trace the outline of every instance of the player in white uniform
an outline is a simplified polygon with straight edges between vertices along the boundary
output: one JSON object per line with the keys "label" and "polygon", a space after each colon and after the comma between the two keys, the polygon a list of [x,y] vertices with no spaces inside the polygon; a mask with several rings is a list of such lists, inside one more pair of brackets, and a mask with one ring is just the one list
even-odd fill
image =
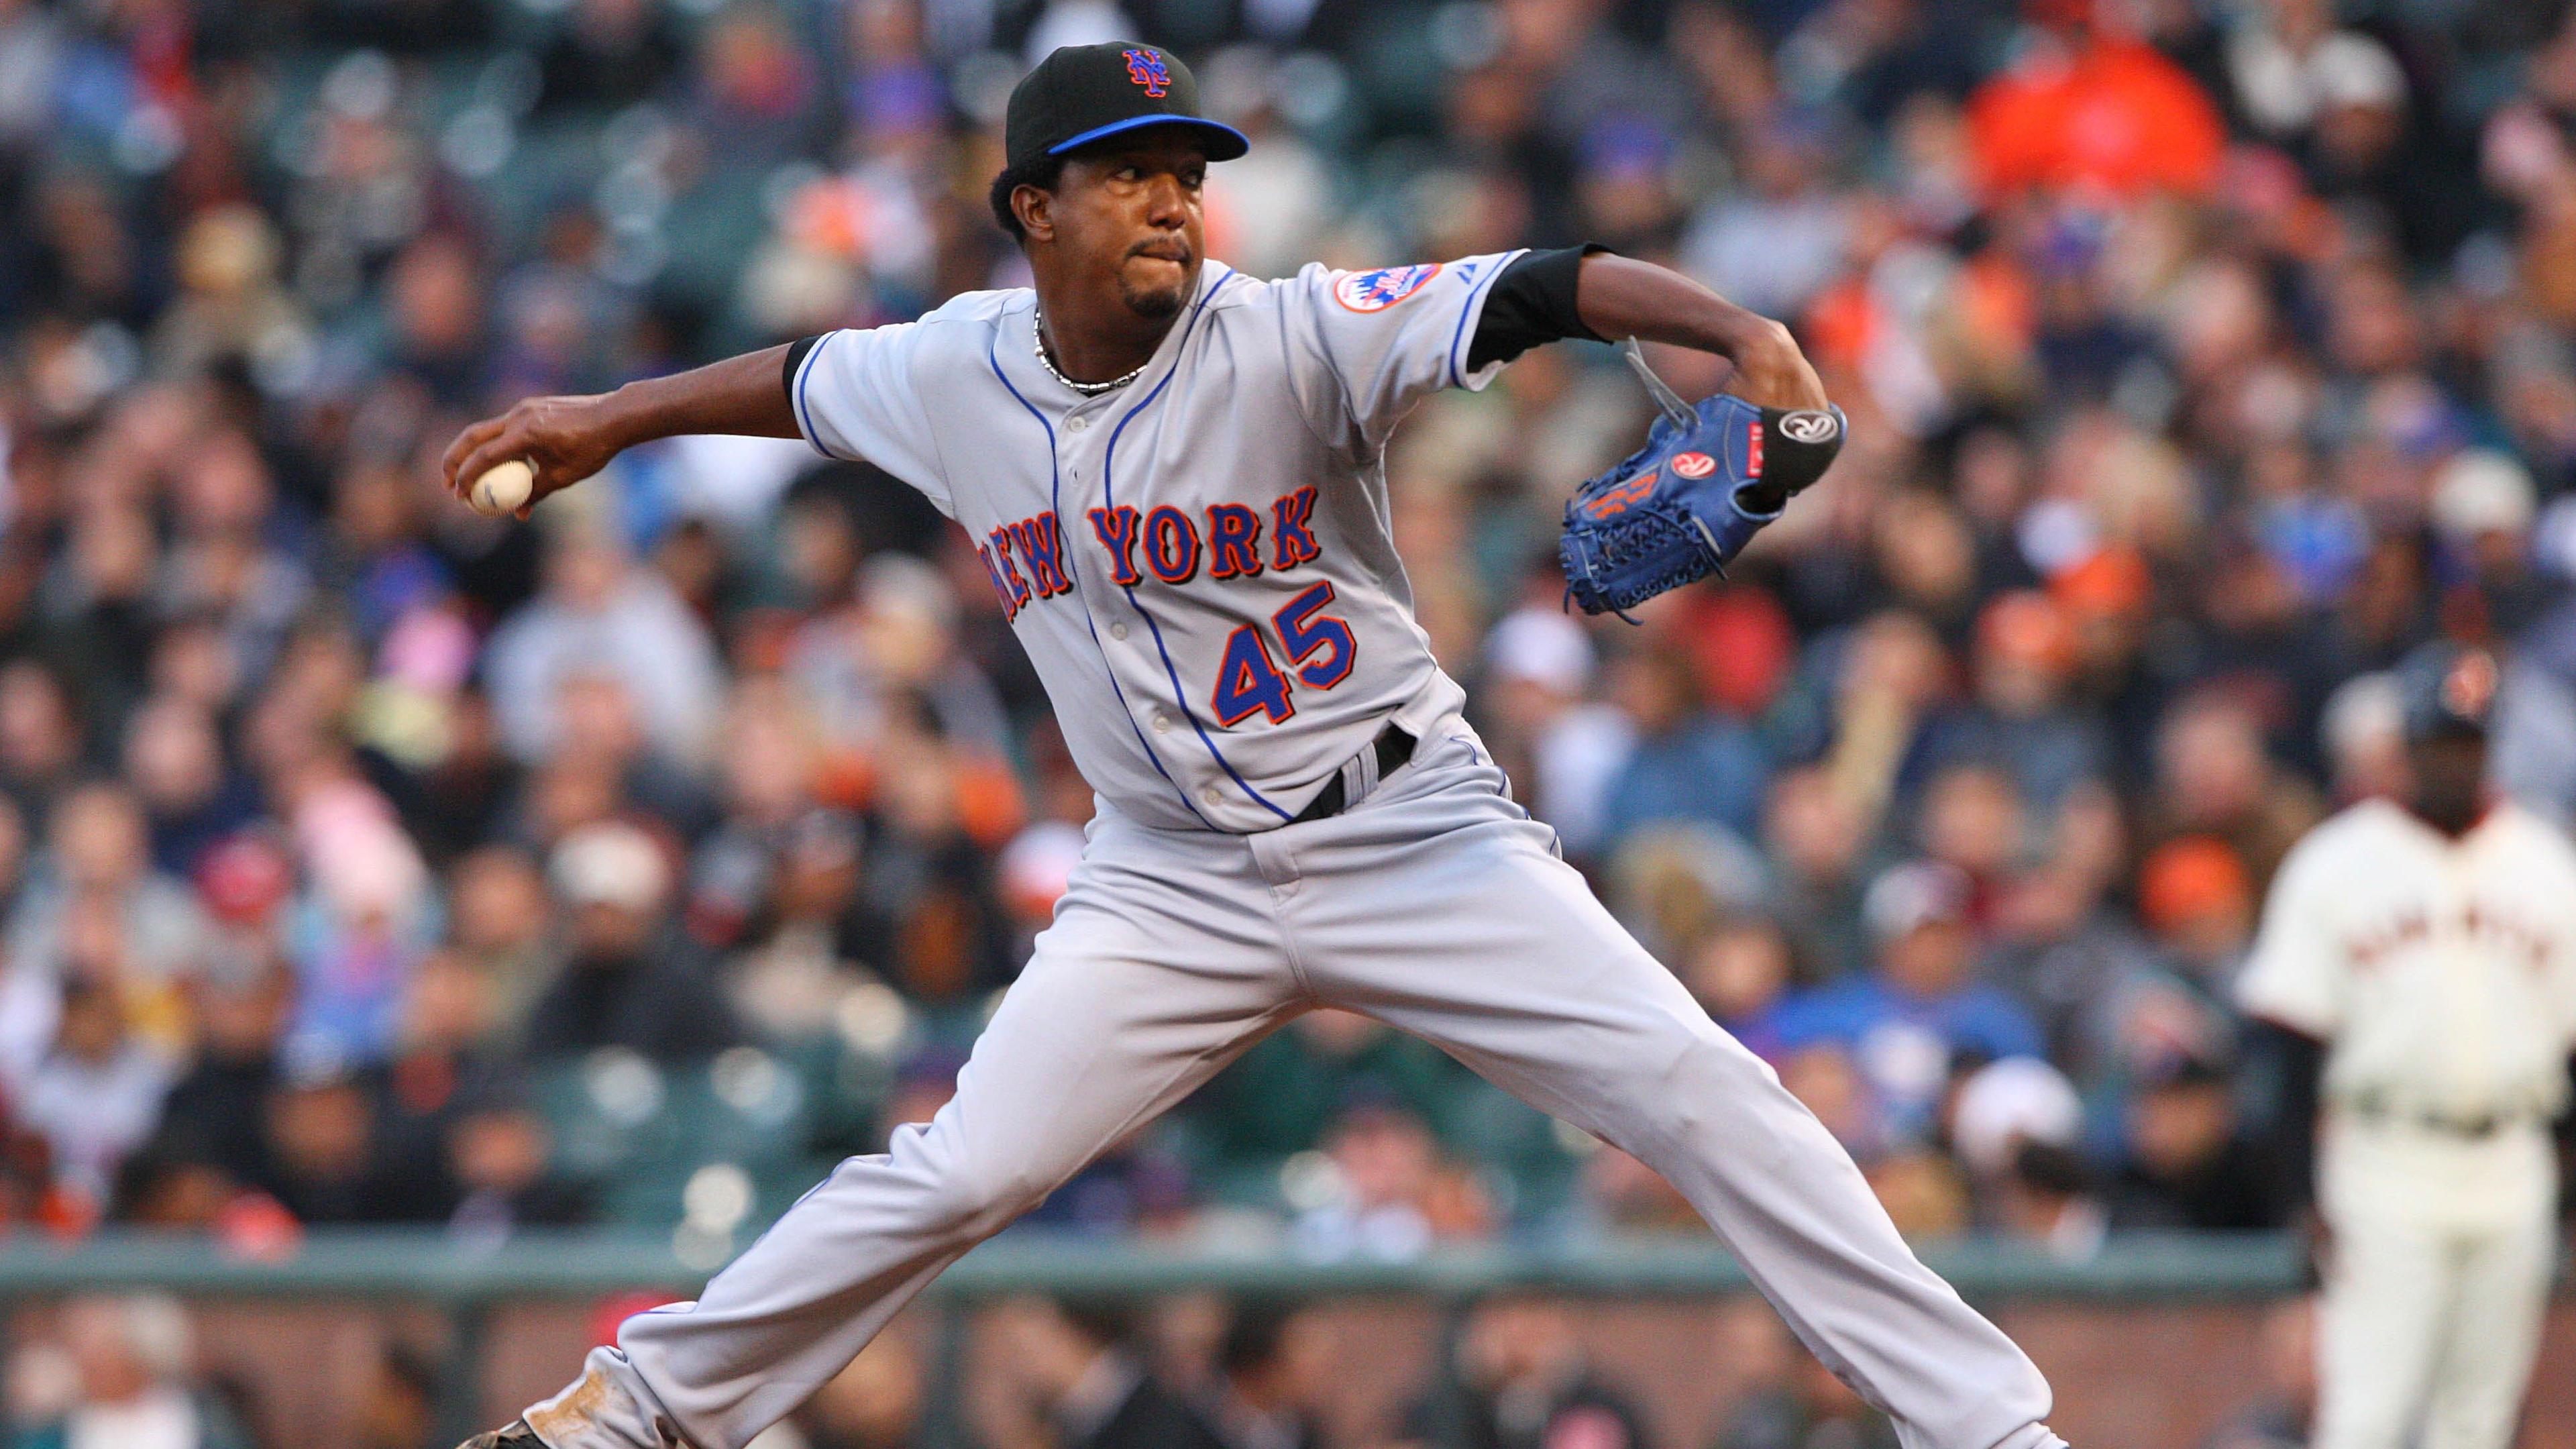
{"label": "player in white uniform", "polygon": [[2413,788],[2409,802],[2360,802],[2320,825],[2284,860],[2238,993],[2248,1013],[2324,1046],[2316,1196],[2326,1238],[2317,1449],[2505,1449],[2532,1364],[2556,1256],[2556,1170],[2548,1123],[2563,1107],[2576,1028],[2576,853],[2558,828],[2485,792],[2486,732],[2498,668],[2489,653],[2435,644],[2407,662]]}
{"label": "player in white uniform", "polygon": [[887,1153],[848,1160],[689,1303],[632,1317],[572,1387],[482,1443],[576,1449],[736,1449],[830,1378],[938,1271],[1287,1020],[1323,1004],[1357,1010],[1429,1039],[1517,1094],[1649,1162],[1689,1196],[1812,1350],[1894,1418],[1909,1449],[2049,1449],[2047,1384],[2015,1346],[1916,1260],[1832,1137],[1615,922],[1509,793],[1416,622],[1391,536],[1381,450],[1399,418],[1435,388],[1484,385],[1517,350],[1552,337],[1632,334],[1727,354],[1747,398],[1776,407],[1819,408],[1822,390],[1785,331],[1658,267],[1573,251],[1260,282],[1203,259],[1199,191],[1205,165],[1245,149],[1232,130],[1197,118],[1188,71],[1158,49],[1111,45],[1058,50],[1013,93],[995,209],[1028,252],[1036,288],[962,295],[915,323],[833,334],[591,398],[538,399],[464,432],[447,460],[453,486],[513,457],[535,462],[542,492],[570,485],[635,441],[689,431],[803,436],[829,457],[866,459],[920,489],[974,540],[1098,802],[1084,856],[1056,913],[934,1122],[897,1131]]}

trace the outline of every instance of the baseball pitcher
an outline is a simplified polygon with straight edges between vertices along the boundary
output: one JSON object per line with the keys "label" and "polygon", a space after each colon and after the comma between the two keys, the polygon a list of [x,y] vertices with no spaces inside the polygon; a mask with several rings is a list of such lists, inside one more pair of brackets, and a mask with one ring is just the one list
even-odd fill
{"label": "baseball pitcher", "polygon": [[1515,252],[1347,274],[1311,267],[1288,281],[1253,280],[1203,256],[1204,170],[1248,149],[1240,133],[1200,116],[1189,70],[1150,45],[1058,49],[1014,90],[993,210],[1027,252],[1035,289],[964,294],[914,323],[836,332],[597,396],[535,399],[464,431],[445,461],[460,496],[497,465],[533,464],[537,497],[576,483],[637,442],[699,431],[801,437],[829,458],[866,460],[916,487],[968,532],[1098,801],[1073,881],[936,1119],[840,1166],[691,1302],[633,1316],[568,1389],[475,1446],[736,1449],[834,1375],[930,1278],[1279,1025],[1320,1005],[1359,1011],[1432,1041],[1513,1092],[1653,1165],[1689,1197],[1808,1346],[1898,1424],[1908,1449],[2048,1449],[2049,1387],[2018,1349],[1913,1257],[1836,1141],[1618,925],[1511,795],[1417,624],[1391,535],[1382,450],[1400,419],[1434,389],[1484,386],[1521,350],[1555,338],[1645,338],[1730,358],[1741,396],[1667,406],[1642,452],[1577,495],[1565,544],[1571,596],[1588,610],[1619,609],[1719,566],[1834,456],[1842,425],[1786,331],[1663,269],[1604,254]]}

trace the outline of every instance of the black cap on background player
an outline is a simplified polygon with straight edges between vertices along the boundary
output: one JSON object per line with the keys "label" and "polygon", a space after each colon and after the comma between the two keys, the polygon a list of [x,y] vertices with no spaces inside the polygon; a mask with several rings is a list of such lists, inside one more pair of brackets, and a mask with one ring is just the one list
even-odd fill
{"label": "black cap on background player", "polygon": [[2411,782],[2410,809],[2427,823],[2451,836],[2463,835],[2484,817],[2491,796],[2487,781],[2488,741],[2501,679],[2500,665],[2492,651],[2438,640],[2415,649],[2399,666]]}
{"label": "black cap on background player", "polygon": [[1198,84],[1187,66],[1166,50],[1141,43],[1111,42],[1055,49],[1020,81],[1009,98],[1005,126],[1006,166],[1015,172],[1102,139],[1150,126],[1174,125],[1195,128],[1208,161],[1240,158],[1249,148],[1249,141],[1237,129],[1202,115]]}

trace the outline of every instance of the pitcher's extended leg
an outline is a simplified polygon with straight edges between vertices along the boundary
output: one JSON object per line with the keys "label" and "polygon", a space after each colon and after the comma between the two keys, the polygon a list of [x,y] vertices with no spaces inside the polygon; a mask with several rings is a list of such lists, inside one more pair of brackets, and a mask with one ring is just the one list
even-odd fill
{"label": "pitcher's extended leg", "polygon": [[[839,1371],[920,1288],[960,1255],[1043,1198],[1100,1151],[1189,1093],[1272,1023],[1299,1008],[1267,919],[1223,877],[1178,855],[1107,867],[1087,856],[1057,917],[976,1045],[951,1102],[925,1127],[898,1128],[887,1153],[849,1159],[707,1286],[700,1300],[633,1316],[621,1327],[617,1347],[594,1350],[578,1383],[526,1416],[551,1449],[737,1449]],[[1105,908],[1105,877],[1116,879],[1118,910]]]}
{"label": "pitcher's extended leg", "polygon": [[1712,1023],[1676,979],[1637,944],[1552,850],[1552,834],[1502,798],[1502,779],[1463,732],[1426,742],[1424,759],[1359,810],[1304,830],[1290,850],[1304,883],[1288,904],[1292,944],[1319,995],[1431,1040],[1520,1097],[1638,1156],[1688,1197],[1807,1346],[1896,1422],[1907,1449],[2034,1449],[2057,1442],[2039,1423],[2052,1403],[2046,1382],[2021,1351],[1911,1254],[1848,1155],[1763,1063]]}

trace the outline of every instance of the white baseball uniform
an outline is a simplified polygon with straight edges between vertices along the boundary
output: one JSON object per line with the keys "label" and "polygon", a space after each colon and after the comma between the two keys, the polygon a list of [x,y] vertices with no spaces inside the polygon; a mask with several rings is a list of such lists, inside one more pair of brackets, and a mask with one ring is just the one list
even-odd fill
{"label": "white baseball uniform", "polygon": [[2354,805],[2318,827],[2288,856],[2271,892],[2257,945],[2238,987],[2245,1009],[2327,1042],[2318,1178],[2319,1209],[2332,1235],[2322,1312],[2319,1449],[2401,1449],[2421,1425],[2424,1449],[2504,1449],[2534,1358],[2554,1262],[2556,1175],[2547,1123],[2563,1105],[2570,1048],[2576,1044],[2576,853],[2558,830],[2517,806],[2502,803],[2456,841],[2385,800]]}
{"label": "white baseball uniform", "polygon": [[[1433,661],[1393,545],[1381,451],[1396,422],[1429,391],[1491,380],[1464,363],[1502,257],[1263,283],[1214,263],[1139,378],[1089,399],[1055,381],[1035,355],[1031,292],[967,294],[912,324],[829,334],[806,355],[791,387],[800,428],[827,455],[870,460],[920,489],[974,539],[1098,801],[1084,856],[1054,917],[933,1122],[897,1130],[887,1153],[847,1160],[690,1303],[633,1317],[572,1388],[527,1415],[553,1449],[736,1448],[830,1377],[933,1275],[1285,1021],[1322,1004],[1360,1011],[1431,1040],[1515,1093],[1650,1162],[1692,1199],[1811,1348],[1895,1418],[1908,1449],[2045,1449],[2049,1389],[2025,1356],[1910,1254],[1851,1161],[1763,1064],[1720,1030],[1592,897],[1458,715],[1464,692]],[[1382,781],[1373,744],[1391,723],[1419,743]],[[1337,778],[1349,803],[1340,813],[1295,820]]]}

